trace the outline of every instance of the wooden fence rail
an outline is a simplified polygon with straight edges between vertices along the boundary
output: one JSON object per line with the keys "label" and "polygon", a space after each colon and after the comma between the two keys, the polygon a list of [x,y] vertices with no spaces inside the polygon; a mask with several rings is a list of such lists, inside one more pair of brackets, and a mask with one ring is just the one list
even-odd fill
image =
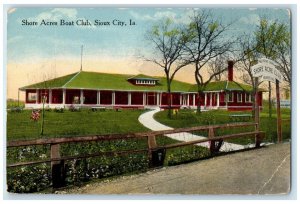
{"label": "wooden fence rail", "polygon": [[[153,167],[162,166],[163,164],[166,151],[168,149],[201,143],[210,142],[210,150],[213,155],[220,150],[223,141],[232,138],[251,136],[255,137],[255,141],[256,147],[259,147],[264,136],[264,132],[258,130],[258,123],[232,123],[230,124],[214,125],[185,128],[180,128],[172,130],[158,131],[138,133],[118,134],[97,135],[89,136],[64,137],[60,138],[39,139],[29,140],[8,141],[7,148],[26,146],[45,145],[50,145],[50,159],[48,159],[37,161],[22,162],[6,165],[11,168],[14,167],[37,164],[44,163],[51,163],[52,182],[54,188],[60,187],[64,185],[65,175],[64,165],[65,161],[75,159],[82,159],[103,156],[110,156],[143,153],[148,153],[149,168]],[[117,140],[140,139],[144,138],[148,140],[147,144],[148,148],[146,149],[115,151],[97,152],[90,154],[70,156],[60,156],[60,144],[72,143],[96,142]],[[208,138],[187,142],[181,142],[173,144],[159,146],[156,142],[156,136],[164,136],[168,134],[190,132],[194,131],[208,131]],[[215,136],[215,130],[220,129],[243,127],[250,127],[254,127],[254,131]]]}

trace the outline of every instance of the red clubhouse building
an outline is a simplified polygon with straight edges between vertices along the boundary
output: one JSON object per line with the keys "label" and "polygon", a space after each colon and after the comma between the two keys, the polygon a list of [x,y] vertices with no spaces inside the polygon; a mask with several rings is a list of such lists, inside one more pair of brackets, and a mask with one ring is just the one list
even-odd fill
{"label": "red clubhouse building", "polygon": [[[140,74],[136,76],[102,73],[80,71],[72,74],[20,88],[20,91],[26,91],[25,108],[41,108],[43,99],[45,100],[45,107],[56,108],[67,108],[75,104],[84,107],[126,108],[168,108],[168,99],[166,78],[160,77],[153,77]],[[252,109],[251,92],[253,87],[233,81],[233,61],[228,61],[228,79],[225,81],[218,81],[209,83],[204,90],[204,94],[199,97],[197,90],[197,85],[181,82],[174,79],[171,85],[171,100],[172,108],[196,108],[199,100],[202,109],[248,110]],[[262,91],[259,90],[258,104],[262,107]]]}

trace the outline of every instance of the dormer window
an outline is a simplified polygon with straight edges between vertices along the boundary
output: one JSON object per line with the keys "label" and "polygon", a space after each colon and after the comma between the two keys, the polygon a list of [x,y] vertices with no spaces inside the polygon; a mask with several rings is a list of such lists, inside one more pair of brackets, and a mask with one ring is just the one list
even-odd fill
{"label": "dormer window", "polygon": [[157,84],[159,80],[159,79],[144,75],[141,74],[130,78],[128,78],[128,81],[135,85],[142,85],[153,86],[157,85]]}
{"label": "dormer window", "polygon": [[134,84],[143,85],[156,85],[156,81],[154,80],[137,80],[135,81],[136,83]]}

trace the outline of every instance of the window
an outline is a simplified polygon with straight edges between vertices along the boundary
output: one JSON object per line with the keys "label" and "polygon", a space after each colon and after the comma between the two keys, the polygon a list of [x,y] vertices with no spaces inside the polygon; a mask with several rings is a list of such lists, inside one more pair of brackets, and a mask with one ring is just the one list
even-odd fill
{"label": "window", "polygon": [[251,102],[251,94],[249,93],[245,93],[245,102]]}
{"label": "window", "polygon": [[36,101],[37,99],[37,94],[35,93],[28,93],[28,101]]}
{"label": "window", "polygon": [[154,85],[157,83],[153,80],[136,80],[136,84],[141,84],[150,85]]}
{"label": "window", "polygon": [[242,101],[242,93],[237,93],[237,102],[241,103]]}
{"label": "window", "polygon": [[234,94],[235,93],[231,92],[227,94],[227,102],[233,102],[234,100]]}

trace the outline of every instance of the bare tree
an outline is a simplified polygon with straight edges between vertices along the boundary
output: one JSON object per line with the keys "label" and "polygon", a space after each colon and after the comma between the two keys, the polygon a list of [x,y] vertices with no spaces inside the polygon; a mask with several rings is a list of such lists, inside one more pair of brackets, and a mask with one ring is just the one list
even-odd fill
{"label": "bare tree", "polygon": [[220,55],[208,62],[208,71],[209,75],[213,75],[215,81],[221,81],[222,77],[226,75],[226,71],[223,72],[223,70],[226,70],[226,62],[228,58],[226,56],[222,55]]}
{"label": "bare tree", "polygon": [[258,88],[258,84],[255,83],[255,78],[252,73],[251,68],[253,65],[257,64],[257,57],[258,59],[257,53],[255,47],[255,40],[253,39],[248,35],[244,35],[244,37],[239,38],[238,41],[238,48],[236,54],[236,64],[238,65],[239,69],[242,73],[242,79],[245,83],[250,85],[253,87],[251,92],[252,110],[252,115],[254,118],[255,114],[255,94]]}
{"label": "bare tree", "polygon": [[181,59],[183,47],[187,39],[183,35],[180,28],[173,23],[172,23],[171,19],[167,18],[159,22],[159,24],[153,26],[151,31],[147,32],[146,39],[149,41],[153,47],[154,52],[152,58],[144,58],[148,61],[152,62],[162,68],[165,74],[167,83],[168,103],[168,117],[171,118],[171,84],[177,72],[182,68],[188,64]]}
{"label": "bare tree", "polygon": [[[226,40],[225,33],[228,29],[230,25],[224,25],[220,22],[214,18],[211,12],[206,10],[202,10],[194,13],[194,14],[191,18],[191,22],[185,32],[186,37],[188,40],[184,47],[185,54],[184,57],[186,61],[193,65],[195,69],[194,74],[195,79],[197,83],[197,91],[200,98],[204,90],[207,85],[213,78],[226,70],[226,68],[222,69],[210,74],[210,76],[205,80],[201,72],[207,63],[219,56],[224,54],[230,50],[232,43],[228,40]],[[201,112],[200,100],[198,100],[197,109],[197,113]]]}

